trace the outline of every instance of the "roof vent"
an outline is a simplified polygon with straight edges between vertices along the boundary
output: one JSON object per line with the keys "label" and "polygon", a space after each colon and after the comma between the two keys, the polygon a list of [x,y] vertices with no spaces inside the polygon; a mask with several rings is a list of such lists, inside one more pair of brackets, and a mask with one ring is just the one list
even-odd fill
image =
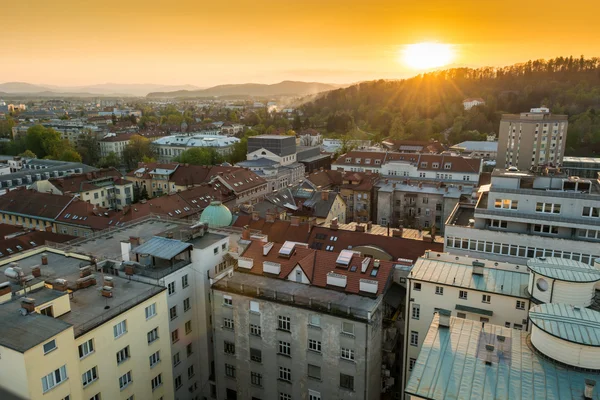
{"label": "roof vent", "polygon": [[375,259],[373,264],[373,268],[379,268],[380,266],[380,259]]}
{"label": "roof vent", "polygon": [[480,262],[474,261],[472,264],[473,267],[472,272],[473,275],[483,275],[484,269],[485,264]]}
{"label": "roof vent", "polygon": [[27,313],[31,313],[35,311],[35,301],[33,298],[27,297],[28,298],[24,298],[21,302],[21,307],[27,311]]}
{"label": "roof vent", "polygon": [[263,245],[263,256],[267,256],[272,248],[274,244],[273,242],[269,242]]}
{"label": "roof vent", "polygon": [[253,267],[253,259],[251,258],[245,257],[241,257],[241,255],[238,259],[238,266],[239,268],[250,269]]}
{"label": "roof vent", "polygon": [[279,275],[281,271],[281,264],[275,262],[265,261],[263,263],[263,272],[266,273],[270,274]]}
{"label": "roof vent", "polygon": [[485,364],[489,366],[490,365],[492,365],[492,356],[495,348],[494,345],[488,344],[485,345],[486,353],[486,357]]}
{"label": "roof vent", "polygon": [[356,253],[356,252],[349,250],[342,250],[338,256],[336,260],[336,265],[339,266],[343,267],[348,268],[352,258]]}
{"label": "roof vent", "polygon": [[335,286],[345,288],[347,284],[347,277],[344,275],[338,274],[334,272],[329,272],[327,275],[327,285]]}
{"label": "roof vent", "polygon": [[450,326],[450,321],[451,311],[442,309],[438,310],[439,320],[439,328],[449,328]]}
{"label": "roof vent", "polygon": [[294,251],[294,250],[296,243],[291,241],[286,241],[280,249],[279,252],[279,256],[285,258],[290,258]]}
{"label": "roof vent", "polygon": [[359,290],[362,292],[376,294],[378,290],[378,281],[366,279],[360,279],[359,286]]}
{"label": "roof vent", "polygon": [[591,379],[585,379],[585,383],[584,398],[587,399],[591,399],[593,398],[593,394],[596,383],[596,381]]}
{"label": "roof vent", "polygon": [[367,257],[362,260],[361,267],[361,273],[365,273],[368,267],[371,260],[371,258]]}

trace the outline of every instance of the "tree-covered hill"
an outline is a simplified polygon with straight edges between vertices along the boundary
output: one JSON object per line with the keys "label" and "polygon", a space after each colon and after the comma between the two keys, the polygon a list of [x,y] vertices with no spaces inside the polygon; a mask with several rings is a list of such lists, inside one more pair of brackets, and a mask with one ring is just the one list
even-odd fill
{"label": "tree-covered hill", "polygon": [[[458,68],[432,72],[408,79],[395,81],[380,80],[361,83],[344,89],[334,90],[303,106],[303,111],[310,117],[312,125],[323,126],[330,132],[346,133],[356,126],[365,131],[376,133],[378,138],[387,137],[418,139],[435,138],[453,143],[470,139],[484,139],[487,133],[497,133],[502,113],[518,113],[543,105],[549,107],[553,113],[569,114],[568,146],[567,155],[600,155],[600,58],[582,58],[560,57],[549,60],[538,60],[500,68],[485,67],[476,69]],[[463,109],[462,100],[470,97],[483,98],[487,104],[467,111]]]}

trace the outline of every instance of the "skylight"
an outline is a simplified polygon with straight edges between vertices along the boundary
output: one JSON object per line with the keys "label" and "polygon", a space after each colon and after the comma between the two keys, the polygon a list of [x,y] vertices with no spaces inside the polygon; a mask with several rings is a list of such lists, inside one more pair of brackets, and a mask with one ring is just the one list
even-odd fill
{"label": "skylight", "polygon": [[279,255],[285,257],[289,258],[292,254],[295,246],[295,242],[286,241],[279,251]]}
{"label": "skylight", "polygon": [[336,264],[342,265],[343,266],[347,266],[349,265],[352,258],[355,254],[355,252],[348,250],[342,250],[336,260]]}

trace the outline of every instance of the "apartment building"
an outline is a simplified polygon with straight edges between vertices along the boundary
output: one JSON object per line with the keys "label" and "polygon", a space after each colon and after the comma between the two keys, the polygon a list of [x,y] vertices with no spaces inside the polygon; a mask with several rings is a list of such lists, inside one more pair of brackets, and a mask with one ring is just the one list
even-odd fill
{"label": "apartment building", "polygon": [[309,249],[306,244],[291,242],[281,244],[252,240],[238,261],[237,270],[212,284],[213,299],[214,343],[217,384],[217,399],[264,399],[269,400],[292,399],[379,399],[382,392],[393,384],[383,362],[385,345],[395,346],[396,336],[383,334],[388,328],[385,318],[396,312],[384,306],[382,299],[393,274],[393,263],[366,258],[348,250],[337,253]]}
{"label": "apartment building", "polygon": [[517,114],[503,114],[500,124],[499,132],[497,166],[501,168],[515,167],[525,171],[540,165],[558,165],[562,163],[566,144],[568,125],[568,115],[551,114],[549,108],[533,108],[528,112]]}
{"label": "apartment building", "polygon": [[186,150],[194,148],[207,148],[212,149],[223,155],[229,154],[235,144],[239,142],[239,138],[228,136],[207,134],[191,133],[190,134],[165,136],[152,141],[152,145],[155,149],[160,162],[170,162]]}
{"label": "apartment building", "polygon": [[485,324],[489,323],[521,330],[528,330],[527,313],[532,303],[527,291],[529,276],[526,266],[464,257],[456,257],[448,254],[427,251],[424,256],[419,258],[408,275],[407,287],[406,323],[405,328],[404,376],[402,381],[406,382],[415,364],[435,312],[439,310],[446,310],[459,318],[469,319]]}
{"label": "apartment building", "polygon": [[506,170],[496,170],[492,173],[490,189],[480,189],[477,204],[457,204],[446,222],[445,237],[445,250],[453,254],[471,256],[518,263],[534,257],[558,257],[590,264],[600,255],[600,185],[599,181],[567,176],[561,169],[546,168],[537,173]]}
{"label": "apartment building", "polygon": [[12,394],[29,399],[164,399],[174,399],[172,370],[169,361],[171,357],[168,329],[166,288],[115,276],[108,276],[98,273],[98,265],[88,256],[42,247],[2,261],[0,267],[0,313],[2,320],[0,327],[0,386]]}

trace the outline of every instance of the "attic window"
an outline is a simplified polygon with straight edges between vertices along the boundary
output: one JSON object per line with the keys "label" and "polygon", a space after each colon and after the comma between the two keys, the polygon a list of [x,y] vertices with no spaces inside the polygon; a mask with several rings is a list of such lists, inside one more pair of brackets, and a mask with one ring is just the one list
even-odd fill
{"label": "attic window", "polygon": [[373,268],[370,274],[370,276],[375,277],[377,276],[379,269],[374,268],[374,270]]}
{"label": "attic window", "polygon": [[432,163],[432,167],[436,169],[439,168],[439,163],[435,162],[436,163]]}
{"label": "attic window", "polygon": [[65,218],[68,218],[72,215],[69,213],[65,215]]}
{"label": "attic window", "polygon": [[421,162],[421,168],[427,168],[428,163],[426,162]]}
{"label": "attic window", "polygon": [[361,162],[361,158],[356,158],[356,164],[360,164]]}
{"label": "attic window", "polygon": [[19,251],[23,250],[23,247],[19,245],[16,245],[17,250]]}
{"label": "attic window", "polygon": [[12,254],[14,251],[10,248],[5,249],[7,250],[9,254]]}
{"label": "attic window", "polygon": [[452,165],[451,163],[445,163],[444,165],[444,169],[448,170],[451,169]]}
{"label": "attic window", "polygon": [[316,239],[322,240],[327,238],[327,235],[321,233],[317,233],[319,234],[316,234]]}
{"label": "attic window", "polygon": [[377,159],[376,159],[374,163],[376,164],[374,165],[380,165],[381,164],[381,160]]}
{"label": "attic window", "polygon": [[352,258],[353,257],[355,253],[352,251],[346,250],[342,250],[338,256],[335,263],[341,266],[348,267]]}
{"label": "attic window", "polygon": [[338,237],[332,236],[330,237],[330,241],[337,241]]}
{"label": "attic window", "polygon": [[33,246],[34,246],[34,247],[38,245],[33,241],[28,242]]}
{"label": "attic window", "polygon": [[328,251],[332,251],[334,250],[334,246],[328,245],[327,247],[326,245],[326,250]]}
{"label": "attic window", "polygon": [[286,241],[279,251],[279,256],[287,258],[290,258],[294,250],[295,244],[296,243],[292,242]]}
{"label": "attic window", "polygon": [[365,164],[370,164],[371,163],[371,159],[367,158],[366,160],[365,158]]}
{"label": "attic window", "polygon": [[110,220],[108,224],[111,225],[113,221],[114,220]]}
{"label": "attic window", "polygon": [[351,163],[352,158],[351,160],[351,158],[346,158],[346,162],[349,163]]}
{"label": "attic window", "polygon": [[358,266],[354,265],[350,268],[350,272],[356,272],[357,268],[357,267]]}

